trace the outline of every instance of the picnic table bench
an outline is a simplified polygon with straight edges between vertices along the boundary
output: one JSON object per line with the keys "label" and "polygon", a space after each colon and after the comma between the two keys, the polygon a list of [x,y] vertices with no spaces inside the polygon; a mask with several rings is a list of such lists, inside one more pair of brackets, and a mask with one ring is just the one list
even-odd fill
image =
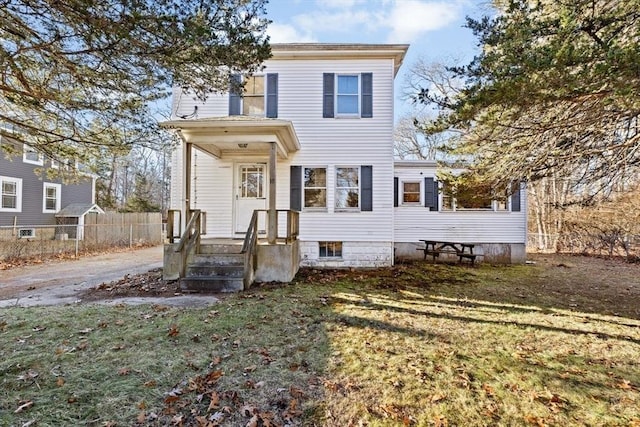
{"label": "picnic table bench", "polygon": [[425,261],[428,255],[433,256],[433,262],[442,254],[451,254],[456,256],[459,258],[459,262],[462,263],[463,259],[468,259],[472,265],[474,264],[476,257],[481,256],[478,254],[474,254],[473,251],[475,245],[470,243],[449,242],[443,241],[426,240],[420,239],[421,242],[424,242],[425,246],[424,248],[416,248],[424,252],[424,257]]}

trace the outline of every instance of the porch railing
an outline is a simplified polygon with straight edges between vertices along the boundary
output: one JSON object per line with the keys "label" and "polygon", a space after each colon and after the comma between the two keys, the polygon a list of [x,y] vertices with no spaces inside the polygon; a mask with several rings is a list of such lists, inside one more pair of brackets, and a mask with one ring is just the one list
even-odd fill
{"label": "porch railing", "polygon": [[[277,210],[276,220],[279,224],[282,216],[284,216],[285,224],[282,228],[278,226],[276,227],[277,233],[276,239],[282,241],[283,239],[285,243],[290,243],[298,239],[299,233],[299,212],[291,210]],[[264,222],[268,223],[268,210],[258,210],[261,214],[265,214],[267,220]],[[284,231],[284,235],[280,233]]]}
{"label": "porch railing", "polygon": [[[182,231],[181,210],[167,210],[166,237],[169,243],[173,243],[183,235]],[[202,211],[198,210],[200,213],[200,230],[201,234],[206,234],[206,211]],[[189,212],[189,216],[192,216],[195,211],[194,209]]]}
{"label": "porch railing", "polygon": [[181,236],[176,247],[175,247],[173,252],[180,253],[180,277],[185,277],[187,263],[187,259],[192,250],[196,247],[196,253],[199,247],[202,230],[201,227],[201,210],[193,210],[184,231]]}
{"label": "porch railing", "polygon": [[258,235],[258,211],[254,211],[243,242],[241,253],[244,254],[244,268],[243,281],[245,289],[249,287],[253,281],[254,271],[255,273],[256,250]]}

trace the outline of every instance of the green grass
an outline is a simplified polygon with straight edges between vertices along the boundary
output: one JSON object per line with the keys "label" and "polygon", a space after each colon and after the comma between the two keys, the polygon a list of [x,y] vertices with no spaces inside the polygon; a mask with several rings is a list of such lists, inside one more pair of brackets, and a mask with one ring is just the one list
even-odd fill
{"label": "green grass", "polygon": [[[0,425],[21,426],[31,421],[39,426],[82,425],[232,425],[324,425],[329,426],[476,425],[639,426],[640,422],[640,321],[630,313],[614,317],[616,302],[593,301],[578,292],[567,295],[565,286],[554,287],[554,277],[564,280],[562,271],[540,266],[470,268],[444,265],[417,264],[372,272],[305,272],[292,285],[260,287],[246,294],[231,296],[206,309],[178,309],[155,306],[130,307],[76,306],[49,308],[13,308],[0,311]],[[34,402],[19,412],[15,412],[24,402]]]}

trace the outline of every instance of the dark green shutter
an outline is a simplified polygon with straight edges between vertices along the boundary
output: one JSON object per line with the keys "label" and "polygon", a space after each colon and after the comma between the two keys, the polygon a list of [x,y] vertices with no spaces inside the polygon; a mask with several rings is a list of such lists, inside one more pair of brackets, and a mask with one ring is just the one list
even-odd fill
{"label": "dark green shutter", "polygon": [[361,118],[373,118],[372,103],[372,73],[361,73]]}
{"label": "dark green shutter", "polygon": [[298,211],[302,210],[302,166],[290,166],[290,210]]}
{"label": "dark green shutter", "polygon": [[334,73],[323,73],[323,118],[334,118],[334,91],[335,78]]}
{"label": "dark green shutter", "polygon": [[241,78],[242,77],[238,74],[231,75],[231,80],[229,92],[229,116],[240,115],[241,113],[241,95],[239,91],[241,90],[240,86]]}
{"label": "dark green shutter", "polygon": [[265,76],[267,76],[267,90],[266,94],[267,98],[266,104],[266,118],[278,118],[278,73],[270,73]]}
{"label": "dark green shutter", "polygon": [[399,189],[399,179],[398,177],[394,177],[394,207],[398,207],[399,205],[398,197]]}
{"label": "dark green shutter", "polygon": [[361,166],[361,211],[372,211],[372,166]]}
{"label": "dark green shutter", "polygon": [[521,196],[520,192],[521,186],[523,184],[517,184],[519,185],[515,185],[516,189],[512,195],[511,196],[511,211],[514,212],[520,212],[521,210]]}
{"label": "dark green shutter", "polygon": [[438,184],[433,177],[426,177],[424,180],[424,185],[425,207],[429,208],[430,211],[438,211]]}

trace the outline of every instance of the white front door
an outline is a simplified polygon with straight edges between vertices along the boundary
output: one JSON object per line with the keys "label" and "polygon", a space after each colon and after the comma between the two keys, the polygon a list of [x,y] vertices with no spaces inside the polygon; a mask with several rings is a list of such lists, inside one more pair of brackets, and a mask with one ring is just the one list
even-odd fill
{"label": "white front door", "polygon": [[[235,233],[246,233],[248,227],[254,210],[257,209],[266,209],[266,164],[237,164],[237,178],[235,212]],[[259,231],[265,232],[264,219],[265,215],[259,215]]]}

